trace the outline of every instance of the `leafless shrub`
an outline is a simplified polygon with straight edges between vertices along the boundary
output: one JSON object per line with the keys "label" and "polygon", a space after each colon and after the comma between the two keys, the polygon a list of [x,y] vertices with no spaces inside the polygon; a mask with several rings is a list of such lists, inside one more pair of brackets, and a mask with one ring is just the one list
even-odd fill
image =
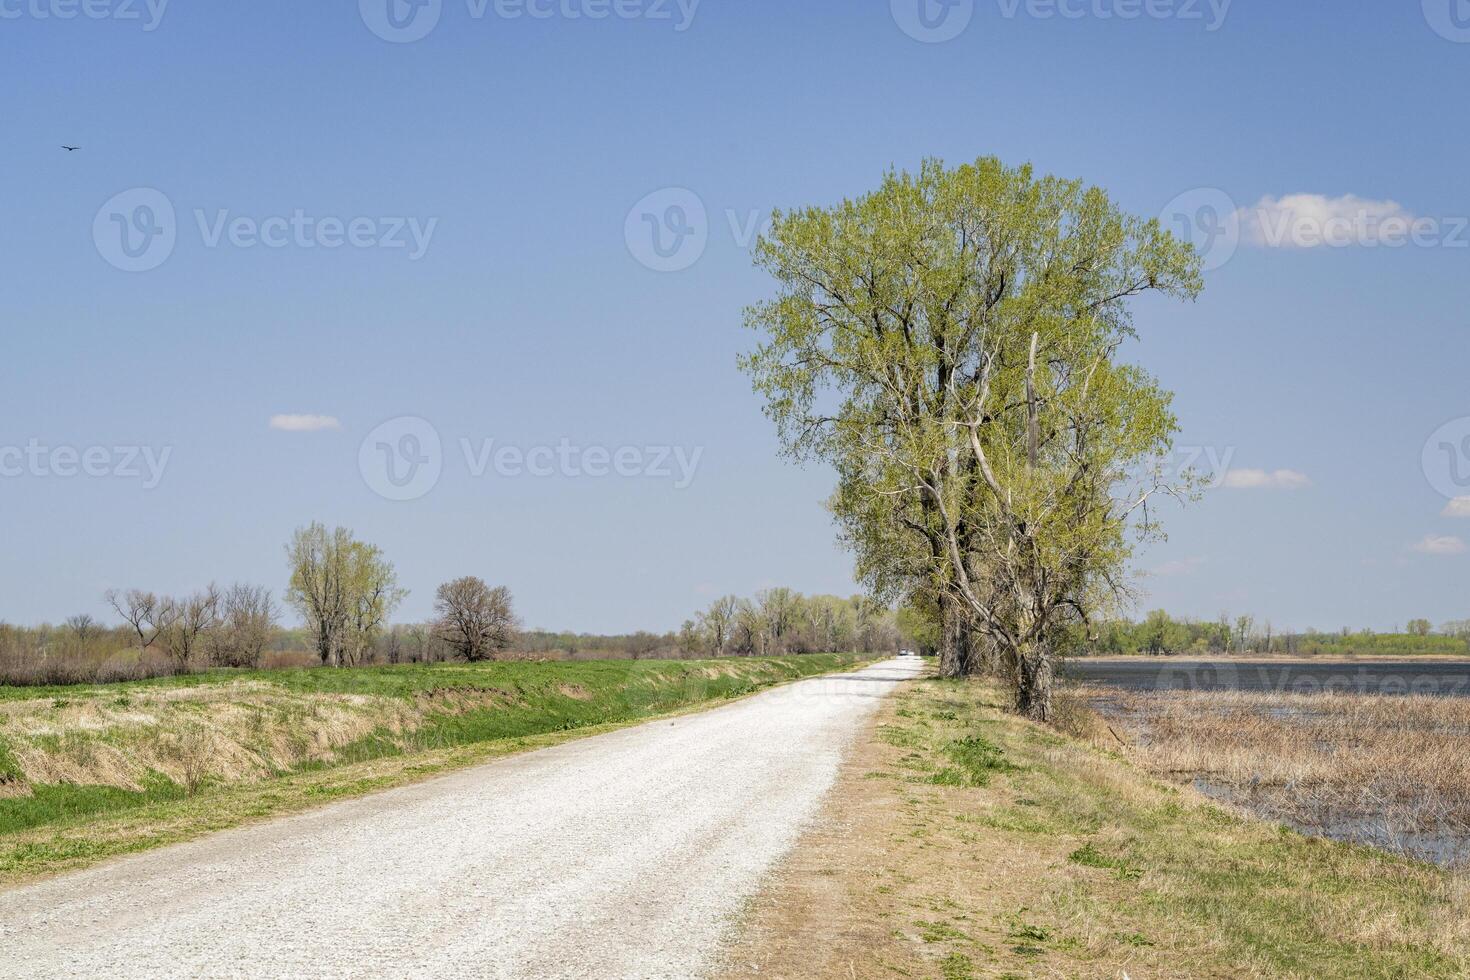
{"label": "leafless shrub", "polygon": [[438,618],[434,626],[434,635],[465,659],[472,662],[489,659],[511,645],[517,626],[509,590],[503,586],[492,588],[479,578],[468,576],[441,585],[437,593],[435,607]]}
{"label": "leafless shrub", "polygon": [[218,621],[209,638],[210,662],[219,667],[255,668],[260,666],[264,652],[277,630],[277,610],[270,592],[266,588],[237,583],[224,592],[219,601]]}
{"label": "leafless shrub", "polygon": [[196,653],[218,624],[221,596],[217,588],[212,583],[207,589],[176,600],[163,600],[168,621],[162,632],[165,649],[181,669],[186,669],[193,663]]}
{"label": "leafless shrub", "polygon": [[113,589],[106,591],[104,598],[135,633],[141,650],[148,650],[172,622],[172,603],[166,598],[161,598],[152,592],[136,589],[121,591]]}

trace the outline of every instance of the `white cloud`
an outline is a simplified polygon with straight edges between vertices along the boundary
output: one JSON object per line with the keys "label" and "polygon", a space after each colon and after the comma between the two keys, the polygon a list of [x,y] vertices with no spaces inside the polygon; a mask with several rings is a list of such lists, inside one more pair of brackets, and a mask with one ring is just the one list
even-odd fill
{"label": "white cloud", "polygon": [[269,424],[273,430],[292,432],[309,432],[340,429],[341,425],[339,420],[334,416],[307,414],[279,414],[271,417]]}
{"label": "white cloud", "polygon": [[1317,194],[1294,194],[1278,198],[1268,195],[1250,207],[1240,209],[1238,214],[1242,235],[1255,245],[1270,248],[1301,248],[1365,246],[1404,244],[1415,230],[1417,217],[1392,200],[1370,200],[1350,194],[1332,198]]}
{"label": "white cloud", "polygon": [[1163,577],[1186,575],[1192,572],[1207,560],[1202,557],[1191,557],[1186,559],[1169,561],[1151,570],[1151,575]]}
{"label": "white cloud", "polygon": [[1224,486],[1236,489],[1270,489],[1293,490],[1300,489],[1311,485],[1311,479],[1297,470],[1281,469],[1269,472],[1261,469],[1232,469],[1226,473],[1223,482]]}
{"label": "white cloud", "polygon": [[1440,516],[1455,518],[1470,518],[1470,496],[1462,496],[1451,499],[1442,512]]}
{"label": "white cloud", "polygon": [[1445,556],[1463,554],[1467,549],[1465,542],[1457,536],[1444,536],[1428,535],[1412,546],[1414,551],[1424,554]]}

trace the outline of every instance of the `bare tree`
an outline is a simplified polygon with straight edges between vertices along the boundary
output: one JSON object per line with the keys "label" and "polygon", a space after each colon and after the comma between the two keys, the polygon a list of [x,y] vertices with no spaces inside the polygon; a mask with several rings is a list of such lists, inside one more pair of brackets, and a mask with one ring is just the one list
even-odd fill
{"label": "bare tree", "polygon": [[84,645],[99,632],[99,627],[94,617],[88,614],[77,614],[66,619],[65,624],[73,632],[79,643]]}
{"label": "bare tree", "polygon": [[428,646],[431,638],[429,628],[423,624],[414,623],[406,627],[405,631],[407,642],[409,663],[427,662],[429,658]]}
{"label": "bare tree", "polygon": [[435,609],[438,617],[434,627],[435,635],[468,661],[488,660],[498,651],[510,646],[517,628],[509,590],[503,586],[491,588],[480,578],[469,576],[441,585],[437,591]]}
{"label": "bare tree", "polygon": [[708,609],[698,616],[698,626],[704,632],[713,651],[717,655],[723,654],[731,638],[738,609],[738,599],[733,596],[724,596],[714,601]]}
{"label": "bare tree", "polygon": [[169,654],[181,669],[189,666],[202,642],[218,625],[221,599],[221,594],[215,585],[211,584],[206,590],[175,600],[164,600],[171,613],[171,622],[163,630],[164,643]]}
{"label": "bare tree", "polygon": [[761,607],[750,600],[739,600],[735,616],[733,636],[736,649],[748,656],[766,656],[770,642],[770,624]]}
{"label": "bare tree", "polygon": [[776,587],[757,592],[756,599],[760,614],[766,624],[772,646],[779,652],[784,652],[788,637],[794,627],[798,610],[798,597],[790,588]]}
{"label": "bare tree", "polygon": [[168,600],[148,591],[133,589],[122,591],[112,589],[105,592],[105,599],[137,636],[140,649],[147,650],[172,623],[174,616],[173,604]]}
{"label": "bare tree", "polygon": [[224,592],[219,602],[218,625],[210,637],[210,659],[216,666],[233,667],[258,667],[265,651],[276,631],[278,611],[270,591],[262,587],[237,583]]}
{"label": "bare tree", "polygon": [[398,624],[396,624],[385,630],[383,638],[383,645],[387,663],[396,665],[402,661],[404,652],[404,640],[408,628]]}

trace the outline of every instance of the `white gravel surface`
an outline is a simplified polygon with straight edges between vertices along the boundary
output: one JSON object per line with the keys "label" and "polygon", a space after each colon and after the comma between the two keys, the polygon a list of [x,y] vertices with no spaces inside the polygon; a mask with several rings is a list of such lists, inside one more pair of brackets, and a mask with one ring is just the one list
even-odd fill
{"label": "white gravel surface", "polygon": [[921,670],[914,659],[789,685],[717,709],[564,744],[395,790],[125,859],[53,880],[0,893],[0,977],[366,977],[689,978],[709,971],[734,920],[766,871],[786,853],[834,780],[841,754],[880,699]]}

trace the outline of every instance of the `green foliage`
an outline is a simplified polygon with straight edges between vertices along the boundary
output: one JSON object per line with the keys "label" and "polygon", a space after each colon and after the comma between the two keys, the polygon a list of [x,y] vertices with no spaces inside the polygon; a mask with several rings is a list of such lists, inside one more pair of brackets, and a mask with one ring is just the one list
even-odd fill
{"label": "green foliage", "polygon": [[1093,842],[1089,842],[1082,847],[1072,852],[1068,858],[1070,862],[1088,867],[1113,870],[1124,880],[1131,880],[1140,876],[1142,872],[1138,869],[1129,866],[1122,860],[1110,857],[1097,850]]}
{"label": "green foliage", "polygon": [[943,748],[944,755],[958,768],[943,768],[930,781],[940,785],[952,785],[978,787],[986,785],[993,773],[1010,771],[1011,767],[1005,760],[1002,750],[979,735],[973,735],[949,743]]}
{"label": "green foliage", "polygon": [[1084,644],[1085,652],[1104,655],[1213,655],[1234,653],[1306,656],[1379,655],[1404,656],[1430,654],[1465,655],[1470,648],[1466,636],[1415,630],[1405,633],[1377,633],[1366,631],[1280,633],[1248,616],[1210,621],[1174,617],[1162,610],[1154,610],[1141,621],[1112,620],[1098,626],[1093,640]]}
{"label": "green foliage", "polygon": [[1149,463],[1165,454],[1176,428],[1168,394],[1140,369],[1117,360],[1117,351],[1134,334],[1128,300],[1145,292],[1191,298],[1201,287],[1198,256],[1158,225],[1121,212],[1102,190],[987,159],[952,169],[928,160],[917,175],[891,172],[877,191],[836,206],[776,214],[755,258],[779,283],[779,295],[748,310],[747,323],[762,339],[743,361],[790,456],[828,461],[839,475],[831,506],[863,580],[877,596],[953,597],[1001,649],[1020,659],[1048,656],[1059,635],[1113,591],[1131,551],[1129,531],[1150,532],[1141,503],[1162,487]]}
{"label": "green foliage", "polygon": [[322,663],[336,666],[362,663],[389,616],[408,592],[399,587],[395,570],[377,547],[355,539],[348,529],[339,527],[329,530],[319,522],[297,529],[287,549],[291,580],[285,599],[310,626]]}

